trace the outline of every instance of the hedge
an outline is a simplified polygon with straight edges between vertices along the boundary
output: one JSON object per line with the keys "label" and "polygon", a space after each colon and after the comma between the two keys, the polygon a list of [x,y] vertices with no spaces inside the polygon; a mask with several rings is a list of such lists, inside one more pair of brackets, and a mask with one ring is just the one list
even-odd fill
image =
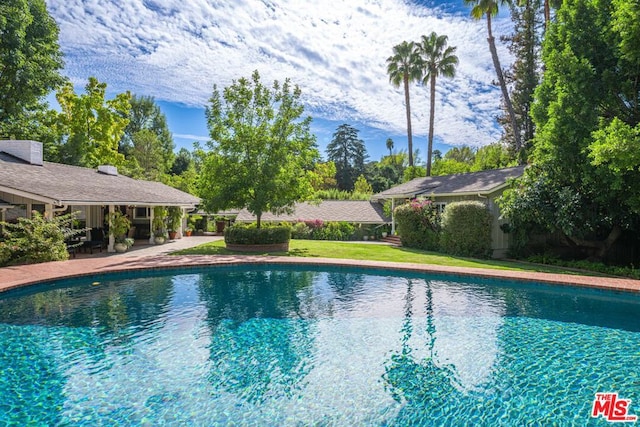
{"label": "hedge", "polygon": [[480,201],[463,201],[448,204],[442,216],[440,243],[441,251],[451,255],[481,258],[487,258],[492,255],[491,242],[491,226],[492,218],[488,208]]}
{"label": "hedge", "polygon": [[242,224],[236,224],[225,228],[224,233],[225,243],[234,244],[258,245],[284,243],[291,239],[291,227],[287,225],[276,225],[262,224],[262,227],[258,229],[255,223],[250,225]]}
{"label": "hedge", "polygon": [[431,200],[415,200],[399,206],[395,209],[394,214],[397,226],[397,231],[399,235],[403,246],[413,248],[428,250],[438,250],[438,242],[439,220],[437,210]]}

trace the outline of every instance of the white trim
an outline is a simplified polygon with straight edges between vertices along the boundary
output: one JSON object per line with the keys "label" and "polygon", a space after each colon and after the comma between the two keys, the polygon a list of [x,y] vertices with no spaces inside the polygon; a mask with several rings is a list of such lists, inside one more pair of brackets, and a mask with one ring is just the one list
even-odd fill
{"label": "white trim", "polygon": [[21,197],[27,198],[47,204],[60,205],[64,205],[58,200],[46,197],[36,194],[14,189],[9,187],[0,186],[0,191],[15,195]]}

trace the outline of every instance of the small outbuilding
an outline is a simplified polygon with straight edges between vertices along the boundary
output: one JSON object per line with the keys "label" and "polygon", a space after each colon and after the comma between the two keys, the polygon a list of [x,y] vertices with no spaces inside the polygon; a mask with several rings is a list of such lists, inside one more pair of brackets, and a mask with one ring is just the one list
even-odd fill
{"label": "small outbuilding", "polygon": [[[443,211],[448,203],[458,201],[475,200],[483,202],[487,207],[493,216],[492,229],[492,242],[493,256],[497,258],[505,256],[509,246],[509,235],[499,227],[505,222],[501,217],[500,210],[496,200],[508,186],[509,180],[522,176],[526,166],[516,166],[516,167],[440,176],[423,177],[417,178],[376,194],[372,197],[373,201],[391,200],[394,207],[407,201],[419,197],[431,198],[440,211]],[[395,224],[392,224],[392,232],[395,232]]]}

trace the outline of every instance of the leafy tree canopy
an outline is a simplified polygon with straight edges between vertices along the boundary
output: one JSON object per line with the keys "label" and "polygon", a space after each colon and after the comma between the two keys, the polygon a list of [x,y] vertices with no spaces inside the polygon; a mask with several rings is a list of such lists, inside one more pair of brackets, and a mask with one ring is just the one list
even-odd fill
{"label": "leafy tree canopy", "polygon": [[124,155],[118,152],[118,145],[128,121],[130,93],[120,93],[110,100],[105,100],[106,83],[100,83],[95,77],[90,77],[88,83],[85,87],[85,93],[81,95],[76,94],[71,83],[65,84],[56,96],[62,110],[58,117],[58,123],[64,135],[63,144],[60,148],[60,159],[63,163],[94,168],[103,164],[107,164],[119,167],[123,165],[125,161]]}
{"label": "leafy tree canopy", "polygon": [[640,64],[633,59],[640,46],[633,38],[637,25],[629,16],[628,10],[637,10],[637,3],[632,0],[565,0],[556,17],[557,23],[551,25],[546,33],[543,49],[545,72],[542,82],[536,90],[532,113],[537,132],[534,141],[533,158],[537,167],[527,170],[521,183],[506,196],[504,206],[513,224],[524,228],[562,232],[567,246],[580,248],[594,259],[602,258],[622,232],[638,227],[637,201],[640,195],[640,187],[630,184],[637,181],[636,127],[640,121],[638,102],[640,98]]}
{"label": "leafy tree canopy", "polygon": [[257,217],[259,227],[262,213],[267,211],[276,213],[289,210],[295,202],[310,197],[313,191],[309,172],[319,157],[314,137],[310,132],[311,117],[302,118],[304,109],[300,101],[301,90],[287,79],[282,83],[275,81],[270,88],[261,83],[259,72],[255,70],[250,79],[244,78],[235,81],[222,92],[215,86],[206,111],[207,122],[211,138],[200,175],[200,194],[208,211],[215,212],[229,208],[246,208]]}
{"label": "leafy tree canopy", "polygon": [[[139,96],[133,95],[130,100],[131,108],[129,112],[129,121],[124,131],[120,144],[119,151],[129,157],[132,153],[135,143],[134,139],[135,134],[143,130],[150,130],[156,137],[154,142],[155,148],[160,154],[160,157],[153,160],[159,163],[154,167],[162,173],[170,169],[174,160],[174,142],[166,121],[166,117],[159,107],[155,102],[154,98],[149,96]],[[139,164],[144,160],[136,157]]]}
{"label": "leafy tree canopy", "polygon": [[3,0],[0,5],[0,136],[33,139],[41,132],[39,128],[47,107],[42,99],[50,92],[62,84],[64,80],[59,72],[63,66],[62,55],[58,42],[59,29],[52,17],[48,14],[44,0]]}

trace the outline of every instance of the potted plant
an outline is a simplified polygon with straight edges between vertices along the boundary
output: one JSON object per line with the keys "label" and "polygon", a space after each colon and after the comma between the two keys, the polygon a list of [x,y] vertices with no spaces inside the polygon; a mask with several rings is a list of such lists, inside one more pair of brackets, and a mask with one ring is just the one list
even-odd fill
{"label": "potted plant", "polygon": [[155,207],[154,208],[153,228],[154,242],[157,244],[162,244],[165,242],[167,234],[166,229],[165,221],[168,213],[166,208],[159,206]]}
{"label": "potted plant", "polygon": [[155,244],[164,244],[166,240],[166,231],[162,229],[156,229],[154,232],[154,240]]}
{"label": "potted plant", "polygon": [[114,237],[115,241],[114,249],[118,252],[125,252],[133,243],[133,239],[127,237],[127,234],[131,226],[131,223],[127,217],[123,215],[119,210],[115,212],[112,212],[107,215],[107,219],[109,224],[109,235]]}
{"label": "potted plant", "polygon": [[193,230],[190,228],[186,228],[185,231],[185,235],[186,237],[190,237],[192,234]]}
{"label": "potted plant", "polygon": [[173,240],[176,238],[177,232],[180,229],[182,220],[183,212],[181,208],[177,206],[170,206],[167,211],[168,215],[167,217],[168,221],[169,235],[169,239]]}

